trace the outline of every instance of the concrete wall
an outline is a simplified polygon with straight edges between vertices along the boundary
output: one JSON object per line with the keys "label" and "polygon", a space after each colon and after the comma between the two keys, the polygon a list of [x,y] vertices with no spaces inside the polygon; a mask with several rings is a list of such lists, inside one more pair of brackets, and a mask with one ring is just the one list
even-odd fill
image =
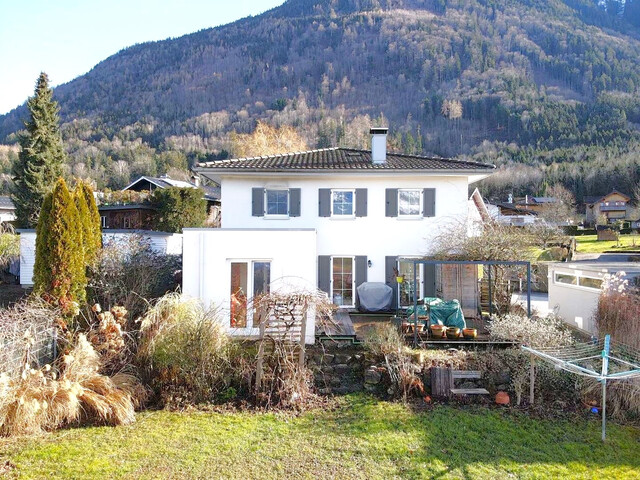
{"label": "concrete wall", "polygon": [[[381,177],[368,171],[367,175],[344,174],[307,176],[264,176],[260,177],[224,176],[221,180],[222,196],[224,204],[222,215],[222,228],[266,229],[285,228],[289,229],[312,228],[317,230],[317,254],[343,256],[366,255],[372,264],[368,271],[368,281],[385,282],[385,256],[421,256],[429,253],[433,240],[442,230],[454,224],[465,226],[469,210],[468,195],[468,180],[466,176],[427,175],[417,173],[411,176],[387,174]],[[406,219],[385,216],[386,199],[385,188],[436,188],[435,217]],[[273,188],[301,188],[301,216],[283,219],[270,219],[252,216],[252,187]],[[343,219],[318,216],[319,188],[342,188],[347,189],[368,188],[367,217]]]}
{"label": "concrete wall", "polygon": [[[139,231],[106,231],[102,233],[103,239],[103,243],[112,242],[123,242],[132,235],[140,235],[148,239],[152,250],[160,254],[177,255],[182,254],[182,234],[167,233],[163,232]],[[33,285],[33,269],[35,261],[35,253],[36,233],[32,230],[20,230],[20,284],[25,287],[29,287]]]}
{"label": "concrete wall", "polygon": [[[304,230],[294,230],[272,229],[267,230],[219,229],[184,229],[183,276],[183,295],[199,298],[207,305],[220,308],[220,317],[232,335],[256,337],[260,331],[252,326],[250,317],[246,328],[231,328],[230,321],[231,261],[269,261],[271,265],[271,291],[284,293],[299,291],[316,292],[316,232],[310,229]],[[307,343],[313,343],[315,338],[315,319],[313,313],[308,318],[305,338]]]}

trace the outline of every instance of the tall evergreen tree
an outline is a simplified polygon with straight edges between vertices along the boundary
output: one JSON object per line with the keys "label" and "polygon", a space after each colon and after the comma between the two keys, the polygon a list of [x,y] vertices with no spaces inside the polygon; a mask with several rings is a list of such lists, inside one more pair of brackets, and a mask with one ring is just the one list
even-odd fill
{"label": "tall evergreen tree", "polygon": [[87,283],[85,269],[82,229],[77,227],[81,224],[79,213],[74,200],[66,185],[64,179],[60,178],[57,182],[52,192],[46,195],[37,227],[36,250],[36,256],[34,268],[34,292],[52,303],[60,306],[65,313],[71,314],[77,306],[85,301],[86,295],[85,287]]}
{"label": "tall evergreen tree", "polygon": [[80,224],[82,228],[84,253],[85,257],[85,265],[92,265],[102,244],[101,223],[99,214],[92,189],[86,182],[78,181],[74,192],[74,196],[80,219]]}
{"label": "tall evergreen tree", "polygon": [[12,197],[16,207],[16,215],[20,226],[30,228],[36,226],[45,195],[51,190],[57,179],[62,173],[62,166],[66,158],[59,129],[59,107],[52,97],[52,93],[47,75],[43,72],[39,77],[36,84],[34,95],[28,100],[27,105],[30,115],[29,121],[25,123],[26,131],[19,136],[19,141],[21,148],[18,159],[14,164],[12,171],[14,182],[12,190]]}

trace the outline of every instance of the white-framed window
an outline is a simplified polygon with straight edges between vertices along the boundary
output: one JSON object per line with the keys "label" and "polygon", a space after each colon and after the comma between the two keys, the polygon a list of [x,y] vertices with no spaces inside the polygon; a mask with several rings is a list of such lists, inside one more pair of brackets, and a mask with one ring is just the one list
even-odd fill
{"label": "white-framed window", "polygon": [[230,262],[230,274],[231,278],[230,289],[230,311],[229,326],[232,328],[247,328],[251,326],[256,329],[259,325],[253,325],[253,312],[248,308],[250,300],[259,296],[270,292],[270,287],[271,279],[270,272],[271,262],[267,260],[239,260]]}
{"label": "white-framed window", "polygon": [[336,256],[331,258],[331,286],[332,300],[335,305],[346,307],[355,307],[355,257],[340,257]]}
{"label": "white-framed window", "polygon": [[334,189],[331,193],[331,217],[351,218],[355,217],[355,190]]}
{"label": "white-framed window", "polygon": [[578,285],[582,287],[600,290],[602,286],[603,280],[599,278],[583,276],[579,276],[578,279]]}
{"label": "white-framed window", "polygon": [[289,216],[289,189],[266,189],[264,202],[265,208],[265,217],[284,218]]}
{"label": "white-framed window", "polygon": [[418,217],[422,215],[422,210],[423,194],[422,190],[416,189],[398,189],[398,217]]}
{"label": "white-framed window", "polygon": [[131,218],[128,216],[124,216],[123,219],[123,228],[126,229],[130,229],[131,227]]}
{"label": "white-framed window", "polygon": [[555,273],[555,283],[565,284],[572,285],[577,285],[577,276],[572,274],[559,273]]}
{"label": "white-framed window", "polygon": [[101,216],[101,226],[103,229],[106,228],[107,224],[107,217],[105,216]]}

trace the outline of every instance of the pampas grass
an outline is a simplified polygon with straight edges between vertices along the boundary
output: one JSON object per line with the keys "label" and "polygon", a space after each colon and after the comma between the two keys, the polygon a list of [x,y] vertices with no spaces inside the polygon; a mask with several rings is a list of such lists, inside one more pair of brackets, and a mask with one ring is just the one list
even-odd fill
{"label": "pampas grass", "polygon": [[85,336],[80,334],[71,352],[61,358],[59,378],[50,364],[35,370],[26,362],[20,375],[13,378],[5,374],[0,374],[0,435],[7,436],[37,434],[63,426],[83,422],[110,425],[122,425],[131,423],[135,420],[134,411],[137,382],[133,377],[123,374],[107,377],[99,373],[101,363],[100,358]]}

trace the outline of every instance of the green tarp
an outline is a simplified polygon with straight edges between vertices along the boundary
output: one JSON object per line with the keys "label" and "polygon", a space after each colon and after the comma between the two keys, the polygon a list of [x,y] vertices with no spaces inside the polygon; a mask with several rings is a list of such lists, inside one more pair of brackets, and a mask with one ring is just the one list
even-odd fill
{"label": "green tarp", "polygon": [[[463,313],[458,300],[444,301],[438,298],[432,297],[424,297],[424,305],[418,305],[418,316],[425,316],[429,315],[429,324],[440,324],[449,327],[457,327],[461,329],[466,328],[466,324]],[[407,310],[407,314],[408,318],[412,318],[414,307],[410,306]]]}

